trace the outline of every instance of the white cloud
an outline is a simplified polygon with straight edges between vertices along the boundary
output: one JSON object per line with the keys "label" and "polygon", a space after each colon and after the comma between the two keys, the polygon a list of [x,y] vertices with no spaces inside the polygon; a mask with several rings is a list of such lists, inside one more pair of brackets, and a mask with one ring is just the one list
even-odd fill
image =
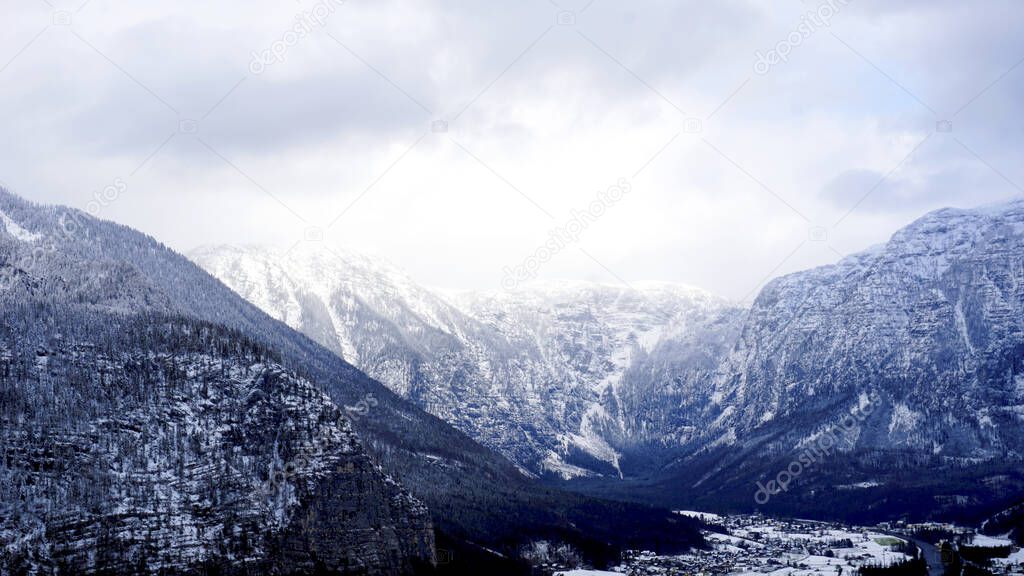
{"label": "white cloud", "polygon": [[[839,255],[880,241],[923,211],[948,204],[973,205],[1021,193],[1021,126],[1017,111],[1024,82],[1024,42],[1017,34],[1024,12],[1011,0],[965,5],[953,2],[890,3],[854,0],[763,77],[754,73],[755,54],[782,41],[814,3],[722,2],[546,2],[502,3],[348,1],[261,75],[248,74],[251,52],[266,49],[293,25],[296,13],[313,9],[314,0],[125,5],[104,0],[76,3],[53,0],[57,11],[69,11],[71,26],[61,26],[45,2],[21,2],[6,8],[0,41],[0,99],[0,178],[32,200],[86,206],[95,191],[122,177],[128,188],[101,213],[155,235],[182,250],[209,242],[269,242],[287,245],[300,240],[309,226],[326,226],[358,199],[328,231],[328,240],[388,257],[429,285],[498,288],[504,266],[520,263],[559,223],[621,177],[631,178],[633,191],[580,236],[579,249],[562,250],[540,273],[549,277],[682,281],[741,298],[768,276],[835,260]],[[811,226],[829,227],[829,243],[807,242]],[[182,120],[198,120],[196,134],[176,133]],[[935,133],[936,120],[953,119],[953,133]],[[573,26],[556,24],[561,10],[575,11]],[[701,133],[686,133],[687,117],[701,119]],[[449,121],[447,134],[429,131],[436,118]]]}

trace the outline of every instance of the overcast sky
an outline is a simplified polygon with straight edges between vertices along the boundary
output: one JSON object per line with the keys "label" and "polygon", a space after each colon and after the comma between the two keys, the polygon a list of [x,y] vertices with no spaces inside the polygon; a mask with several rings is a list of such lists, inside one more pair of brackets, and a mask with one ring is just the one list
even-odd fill
{"label": "overcast sky", "polygon": [[532,0],[523,2],[334,0],[115,2],[108,0],[4,0],[0,25],[0,182],[30,200],[72,205],[143,230],[181,251],[212,243],[291,245],[318,240],[385,257],[431,287],[496,289],[529,256],[537,276],[629,283],[654,280],[688,283],[737,299],[748,297],[768,277],[830,262],[879,242],[924,212],[943,206],[975,206],[1023,194],[1024,8],[1019,1],[854,0],[826,5],[809,0],[713,1]]}

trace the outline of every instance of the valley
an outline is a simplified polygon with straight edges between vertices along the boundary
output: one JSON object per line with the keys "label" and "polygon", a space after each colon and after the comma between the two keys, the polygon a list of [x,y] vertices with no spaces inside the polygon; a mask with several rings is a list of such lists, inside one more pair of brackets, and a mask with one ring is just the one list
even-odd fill
{"label": "valley", "polygon": [[[668,284],[609,285],[580,282],[539,283],[496,292],[445,293],[427,288],[391,265],[315,242],[301,244],[286,252],[264,247],[212,246],[190,254],[201,266],[264,311],[341,355],[397,394],[508,458],[525,473],[560,488],[669,507],[714,507],[735,512],[798,513],[869,523],[905,513],[922,520],[959,520],[1024,492],[1024,265],[1024,200],[971,209],[943,209],[924,215],[881,244],[828,265],[779,277],[768,282],[747,308],[695,288]],[[781,476],[796,476],[787,497],[752,504],[757,485]],[[808,449],[827,440],[827,453],[809,457]],[[821,505],[822,492],[831,495],[832,506]]]}
{"label": "valley", "polygon": [[[511,575],[556,561],[645,573],[820,573],[859,570],[914,554],[885,538],[916,539],[919,533],[886,522],[1003,526],[991,539],[1019,533],[1024,433],[1024,202],[930,213],[897,233],[889,243],[827,266],[774,279],[746,309],[696,289],[662,283],[627,287],[562,282],[497,293],[441,294],[419,286],[404,273],[366,258],[308,246],[290,255],[263,249],[216,248],[192,255],[212,273],[136,231],[61,207],[42,207],[3,192],[0,377],[5,445],[0,481],[5,496],[0,537],[7,567],[48,572],[79,563],[87,572],[213,569],[331,569],[377,573],[470,573],[479,566]],[[1015,570],[1015,545],[979,546],[953,540],[966,565],[982,564],[981,555],[994,569]],[[725,528],[668,510],[681,508],[722,510]]]}
{"label": "valley", "polygon": [[833,576],[871,574],[872,569],[890,568],[892,574],[940,575],[953,566],[966,562],[981,570],[997,574],[1024,574],[1024,550],[1008,538],[980,535],[973,529],[951,524],[887,522],[872,526],[851,526],[840,523],[792,519],[779,519],[758,515],[727,515],[682,511],[678,514],[696,517],[707,523],[704,533],[709,547],[683,555],[660,556],[652,552],[639,550],[628,552],[620,565],[602,571],[585,569],[551,570],[552,574],[568,576],[669,576],[693,574],[751,576],[760,575],[783,576]]}
{"label": "valley", "polygon": [[0,8],[0,510],[0,576],[1024,576],[1024,148],[1024,0],[932,1],[769,0],[683,1],[536,0],[527,2],[293,0],[142,2],[24,0]]}

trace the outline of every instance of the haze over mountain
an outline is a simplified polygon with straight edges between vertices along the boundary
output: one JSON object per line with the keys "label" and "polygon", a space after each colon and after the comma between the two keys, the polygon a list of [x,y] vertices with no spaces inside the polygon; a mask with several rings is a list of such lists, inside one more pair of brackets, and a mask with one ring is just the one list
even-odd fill
{"label": "haze over mountain", "polygon": [[842,434],[833,460],[800,478],[802,498],[791,498],[792,507],[809,507],[810,495],[842,485],[865,483],[863,493],[852,497],[863,515],[877,517],[893,512],[894,502],[918,514],[977,508],[1020,492],[1024,486],[1024,280],[1024,199],[969,210],[947,209],[930,213],[895,234],[888,243],[849,257],[836,264],[778,278],[768,284],[755,301],[733,350],[699,394],[713,400],[693,418],[707,432],[688,448],[696,452],[715,447],[705,459],[683,458],[675,470],[661,472],[690,477],[709,499],[716,493],[735,491],[727,498],[746,498],[752,479],[764,474],[774,477],[794,456],[855,410],[862,416],[852,431]]}
{"label": "haze over mountain", "polygon": [[0,190],[0,270],[4,327],[0,371],[4,380],[2,427],[6,457],[0,461],[5,495],[0,524],[7,567],[55,571],[70,563],[88,572],[148,572],[159,564],[172,571],[188,571],[210,564],[230,573],[276,565],[287,573],[323,563],[329,568],[391,574],[435,566],[435,534],[447,557],[456,549],[458,560],[445,568],[494,565],[519,566],[519,548],[539,540],[568,543],[594,563],[610,561],[628,541],[678,550],[701,543],[692,523],[661,510],[601,501],[544,488],[522,475],[511,463],[400,398],[335,355],[259,311],[183,257],[138,232],[65,208],[37,206]]}
{"label": "haze over mountain", "polygon": [[[312,242],[286,251],[257,247],[210,247],[191,252],[190,257],[254,304],[337,353],[406,398],[504,454],[534,474],[553,474],[567,478],[600,474],[620,475],[623,453],[650,442],[665,443],[664,436],[684,433],[656,413],[670,412],[684,390],[660,386],[654,391],[638,372],[662,369],[661,362],[681,362],[708,370],[716,365],[738,327],[740,312],[721,299],[697,289],[668,284],[621,287],[588,283],[543,284],[508,292],[459,294],[453,298],[424,288],[390,265]],[[679,381],[679,389],[692,384]]]}
{"label": "haze over mountain", "polygon": [[657,486],[622,497],[645,497],[677,505],[696,500],[752,503],[753,486],[854,411],[869,412],[837,449],[836,458],[865,459],[830,485],[857,483],[898,492],[920,469],[943,470],[961,480],[932,484],[902,510],[919,512],[934,490],[957,489],[962,478],[987,479],[985,487],[963,497],[986,503],[1022,488],[1020,443],[1024,438],[1024,291],[1024,200],[970,210],[943,210],[929,214],[894,235],[888,243],[830,265],[770,281],[747,311],[698,290],[671,285],[624,287],[584,284],[547,285],[498,293],[470,293],[449,297],[427,290],[393,268],[325,246],[300,246],[287,253],[264,248],[211,247],[193,252],[192,257],[228,285],[276,317],[329,346],[403,396],[505,454],[531,472],[578,480],[597,493],[621,478]]}
{"label": "haze over mountain", "polygon": [[31,0],[5,2],[0,27],[0,576],[597,576],[937,576],[1024,575],[1024,36],[1024,0],[994,0],[456,1],[240,0],[152,2]]}

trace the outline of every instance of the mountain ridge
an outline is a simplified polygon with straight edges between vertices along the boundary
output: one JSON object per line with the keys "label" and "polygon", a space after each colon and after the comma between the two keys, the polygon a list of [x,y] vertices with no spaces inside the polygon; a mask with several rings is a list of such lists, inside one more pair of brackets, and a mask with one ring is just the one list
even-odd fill
{"label": "mountain ridge", "polygon": [[[493,448],[535,475],[621,474],[618,465],[620,450],[608,441],[625,438],[627,424],[615,415],[615,386],[632,362],[682,323],[723,313],[736,314],[726,301],[696,288],[666,283],[646,283],[634,288],[572,281],[522,287],[510,292],[433,293],[393,267],[320,244],[301,244],[287,252],[267,247],[206,247],[189,255],[245,298],[340,354],[397,392]],[[580,332],[575,319],[586,316],[593,320]]]}
{"label": "mountain ridge", "polygon": [[[9,234],[6,223],[0,231],[0,300],[18,306],[35,299],[67,302],[106,314],[168,314],[233,330],[274,352],[284,366],[328,394],[333,403],[346,409],[351,425],[371,459],[427,506],[438,538],[448,549],[461,551],[445,570],[459,570],[462,555],[504,565],[504,569],[522,569],[515,561],[519,548],[538,538],[571,543],[591,559],[609,558],[627,542],[619,528],[624,521],[632,525],[627,535],[676,551],[702,542],[692,522],[681,521],[665,510],[604,501],[544,487],[524,476],[513,464],[396,395],[325,348],[263,313],[184,257],[150,237],[118,224],[102,221],[76,210],[34,204],[0,191],[0,209],[27,231],[41,236],[32,241]],[[501,556],[479,550],[479,546],[500,551]]]}
{"label": "mountain ridge", "polygon": [[[670,299],[658,306],[653,297],[626,288],[566,282],[488,293],[449,293],[444,303],[464,328],[442,327],[445,335],[478,336],[477,342],[455,342],[464,351],[442,348],[476,373],[447,372],[421,392],[385,373],[375,374],[380,380],[534,473],[598,492],[622,480],[666,485],[654,500],[676,506],[693,499],[666,497],[667,485],[680,467],[705,461],[712,452],[736,464],[736,458],[773,460],[804,446],[850,409],[865,408],[865,397],[878,398],[878,407],[841,448],[844,458],[872,452],[875,466],[861,472],[886,476],[899,457],[940,468],[1007,457],[1015,463],[1020,429],[1014,359],[1022,335],[1021,254],[1024,235],[1024,199],[972,209],[943,209],[926,214],[893,234],[888,241],[824,266],[769,280],[747,310],[708,295],[705,306],[688,307]],[[744,472],[716,481],[723,465],[707,462],[704,474],[682,476],[691,488],[710,482],[741,491],[755,480]],[[396,328],[393,350],[430,351],[429,338]],[[233,277],[209,261],[204,264],[230,285],[267,280]],[[871,476],[849,478],[836,485],[871,484]],[[959,400],[951,399],[958,382],[965,386]],[[458,396],[429,396],[451,388]],[[690,304],[702,301],[699,293],[690,293]],[[416,356],[430,366],[437,358]],[[332,273],[346,274],[343,261]],[[358,322],[341,330],[359,331]],[[896,474],[894,485],[907,479]]]}
{"label": "mountain ridge", "polygon": [[[958,517],[1024,493],[1020,447],[1024,439],[1024,203],[1016,200],[976,209],[945,209],[931,212],[893,234],[889,242],[830,265],[782,276],[769,282],[755,300],[735,346],[700,393],[713,401],[689,413],[704,432],[673,464],[652,475],[648,484],[701,486],[708,489],[703,499],[738,509],[757,509],[752,496],[758,484],[774,479],[823,431],[835,425],[848,410],[864,406],[864,397],[872,396],[871,410],[819,464],[797,476],[798,491],[775,495],[766,511],[826,514],[820,503],[823,493],[835,498],[832,507],[873,521],[897,511],[920,518]],[[837,486],[866,486],[844,492]]]}

